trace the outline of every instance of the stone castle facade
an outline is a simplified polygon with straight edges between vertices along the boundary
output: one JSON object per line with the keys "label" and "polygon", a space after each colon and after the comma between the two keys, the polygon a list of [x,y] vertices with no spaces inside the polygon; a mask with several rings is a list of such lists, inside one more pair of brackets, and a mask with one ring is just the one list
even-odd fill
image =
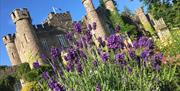
{"label": "stone castle facade", "polygon": [[[53,47],[57,47],[62,49],[60,50],[66,50],[69,46],[69,44],[65,36],[68,32],[73,30],[72,25],[73,25],[73,21],[69,12],[61,13],[55,13],[53,12],[49,13],[47,19],[41,24],[33,25],[32,22],[29,12],[26,8],[21,8],[23,9],[16,9],[11,13],[11,17],[13,21],[16,26],[16,33],[14,34],[9,34],[3,37],[3,40],[7,50],[12,65],[17,65],[22,63],[27,62],[29,63],[31,68],[32,68],[32,63],[37,60],[42,64],[47,63],[42,60],[41,55],[41,54],[45,54],[49,56],[50,56],[50,49]],[[91,31],[95,39],[94,40],[96,44],[98,43],[96,38],[101,37],[104,41],[106,36],[108,36],[113,33],[113,30],[111,26],[110,28],[110,23],[107,18],[108,17],[104,14],[108,11],[112,11],[112,12],[117,10],[114,4],[113,0],[102,0],[104,4],[105,8],[100,7],[96,9],[94,7],[92,0],[82,0],[82,4],[84,5],[87,15],[82,19],[82,24],[85,28],[87,24],[91,24],[95,21],[97,26],[96,29]],[[152,35],[157,34],[161,40],[163,40],[170,37],[170,32],[162,18],[158,20],[156,20],[149,14],[145,15],[143,10],[144,9],[140,8],[136,11],[135,19],[131,19],[137,21],[140,23],[138,27],[142,25],[142,26],[146,32],[147,31]]]}
{"label": "stone castle facade", "polygon": [[144,11],[142,7],[138,9],[137,9],[135,18],[136,16],[137,18],[135,19],[140,22],[145,31],[148,31],[152,36],[156,36],[160,39],[162,43],[167,44],[167,43],[171,43],[171,34],[168,28],[163,19],[164,18],[157,19],[159,20],[154,19],[152,15],[150,13],[146,14],[145,15]]}
{"label": "stone castle facade", "polygon": [[[27,62],[29,63],[31,68],[32,68],[32,63],[37,60],[41,63],[39,64],[43,64],[46,63],[42,60],[41,55],[42,54],[50,55],[49,53],[51,48],[53,47],[57,47],[62,49],[63,50],[69,47],[68,41],[66,40],[65,36],[68,32],[72,30],[72,26],[73,22],[71,16],[69,12],[61,13],[56,13],[52,12],[48,14],[48,18],[42,23],[44,24],[33,25],[32,22],[29,12],[26,8],[21,8],[23,9],[16,9],[11,13],[11,17],[13,21],[16,26],[16,33],[14,34],[9,34],[3,37],[3,41],[5,45],[12,65],[17,65],[22,63]],[[86,10],[87,14],[83,19],[83,23],[84,25],[89,24],[93,24],[91,23],[96,22],[97,26],[95,29],[99,31],[92,31],[93,36],[97,37],[96,38],[100,37],[104,40],[105,36],[107,36],[110,34],[109,30],[111,30],[107,22],[105,18],[107,18],[103,15],[104,10],[100,8],[95,10],[92,0],[82,0],[82,4],[83,4]],[[113,2],[113,0],[102,0],[105,4],[106,9],[112,11],[116,10],[116,8]]]}

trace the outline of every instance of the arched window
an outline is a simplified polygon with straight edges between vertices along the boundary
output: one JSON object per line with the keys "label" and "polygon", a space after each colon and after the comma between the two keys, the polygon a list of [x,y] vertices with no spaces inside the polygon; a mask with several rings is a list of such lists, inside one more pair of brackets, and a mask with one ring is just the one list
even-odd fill
{"label": "arched window", "polygon": [[29,40],[27,36],[25,35],[27,34],[24,34],[24,38],[27,44],[29,41]]}
{"label": "arched window", "polygon": [[68,47],[68,43],[66,39],[65,40],[65,36],[62,34],[58,35],[57,36],[58,40],[61,46],[62,45],[64,47]]}
{"label": "arched window", "polygon": [[42,39],[41,41],[43,48],[47,51],[49,51],[49,46],[46,39]]}

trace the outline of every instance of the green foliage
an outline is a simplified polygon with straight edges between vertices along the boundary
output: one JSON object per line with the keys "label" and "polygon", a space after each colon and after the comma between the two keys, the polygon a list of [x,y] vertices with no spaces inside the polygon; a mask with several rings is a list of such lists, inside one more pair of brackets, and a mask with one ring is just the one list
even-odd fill
{"label": "green foliage", "polygon": [[0,90],[3,91],[14,91],[14,87],[13,87],[16,81],[16,78],[11,75],[7,75],[0,78]]}
{"label": "green foliage", "polygon": [[[42,72],[46,71],[50,71],[48,72],[52,73],[51,67],[48,65],[41,65],[43,66],[39,66],[41,67],[37,69],[32,69],[28,71],[23,70],[22,75],[21,73],[21,78],[24,78],[22,79],[28,82],[34,82],[40,80]],[[26,65],[22,66],[26,68],[27,66],[27,64],[24,64]],[[20,67],[20,69],[21,69],[21,68]]]}
{"label": "green foliage", "polygon": [[22,75],[23,80],[30,82],[35,81],[41,80],[40,79],[39,75],[37,71],[33,69],[33,70],[30,71]]}
{"label": "green foliage", "polygon": [[31,89],[34,91],[43,91],[41,88],[37,83],[38,82],[28,82],[24,85],[26,86],[22,86],[24,87],[20,90],[23,91],[31,91]]}
{"label": "green foliage", "polygon": [[23,63],[19,65],[18,64],[17,73],[17,77],[20,78],[21,78],[22,75],[30,71],[31,70],[28,63]]}
{"label": "green foliage", "polygon": [[[132,31],[131,32],[135,29],[135,26],[131,24],[127,21],[125,21],[123,20],[123,16],[121,16],[118,12],[118,10],[114,11],[112,11],[106,10],[105,16],[106,15],[108,20],[109,20],[110,23],[109,23],[112,28],[112,29],[116,29],[114,28],[118,25],[122,26],[121,27],[121,33]],[[105,6],[103,0],[100,0],[100,7],[105,8]],[[116,2],[113,0],[113,1],[116,6]]]}
{"label": "green foliage", "polygon": [[137,32],[136,27],[134,21],[132,19],[133,13],[127,8],[129,7],[124,7],[124,10],[120,15],[125,24],[125,29],[128,29],[126,31],[129,36],[132,40],[136,38],[138,35],[138,30]]}
{"label": "green foliage", "polygon": [[169,27],[170,28],[176,27],[180,27],[180,2],[177,1],[179,0],[139,0],[141,1],[146,5],[148,6],[148,12],[149,12],[157,19],[158,19],[162,17],[163,17],[164,20]]}
{"label": "green foliage", "polygon": [[167,43],[162,43],[160,40],[156,41],[157,48],[158,48],[166,55],[172,56],[176,56],[176,55],[180,54],[180,45],[179,47],[180,43],[180,30],[174,30],[176,31],[171,31],[171,39],[168,41],[164,41]]}
{"label": "green foliage", "polygon": [[[110,61],[105,64],[101,61],[98,61],[98,68],[94,67],[91,60],[94,60],[90,58],[91,59],[86,59],[88,60],[87,63],[84,64],[83,69],[83,73],[84,74],[80,75],[75,71],[76,72],[68,72],[66,71],[64,72],[66,80],[59,79],[61,80],[59,82],[64,84],[66,88],[72,88],[75,90],[81,90],[83,91],[94,90],[98,82],[101,86],[103,91],[110,91],[108,90],[115,91],[127,91],[131,90],[136,91],[148,91],[153,90],[168,89],[172,90],[177,88],[175,85],[175,87],[170,83],[175,83],[174,80],[174,75],[176,70],[176,66],[169,65],[165,65],[161,67],[161,69],[160,73],[159,73],[148,67],[144,67],[140,68],[136,65],[138,65],[135,60],[131,60],[132,63],[130,63],[129,67],[132,67],[132,73],[129,73],[127,67],[119,67],[118,65],[111,63],[114,61],[112,60],[108,60]],[[110,58],[110,59],[114,57],[114,54],[112,54]],[[98,56],[98,60],[102,60],[99,58]],[[144,63],[140,64],[143,65],[143,64]]]}
{"label": "green foliage", "polygon": [[0,71],[3,70],[4,70],[9,67],[7,66],[0,66]]}
{"label": "green foliage", "polygon": [[151,36],[155,34],[155,30],[153,29],[151,25],[146,22],[142,22],[143,25],[146,31],[147,30],[151,35]]}

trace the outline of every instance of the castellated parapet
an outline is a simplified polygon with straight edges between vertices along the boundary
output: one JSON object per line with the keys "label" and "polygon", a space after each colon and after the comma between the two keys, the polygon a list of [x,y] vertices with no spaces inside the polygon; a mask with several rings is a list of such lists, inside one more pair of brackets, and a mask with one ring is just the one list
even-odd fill
{"label": "castellated parapet", "polygon": [[11,17],[14,23],[15,23],[19,20],[24,19],[29,19],[30,23],[32,21],[30,17],[30,15],[27,9],[28,8],[19,8],[21,9],[16,9],[11,13]]}
{"label": "castellated parapet", "polygon": [[56,27],[67,28],[69,28],[67,27],[72,28],[72,18],[69,11],[62,13],[56,13],[52,12],[48,14],[48,18],[42,23],[44,24],[48,24],[49,26]]}
{"label": "castellated parapet", "polygon": [[3,41],[6,47],[7,51],[8,54],[11,61],[12,66],[13,65],[17,65],[22,63],[21,62],[17,49],[14,41],[15,37],[15,34],[11,35],[13,34],[9,34],[3,37]]}

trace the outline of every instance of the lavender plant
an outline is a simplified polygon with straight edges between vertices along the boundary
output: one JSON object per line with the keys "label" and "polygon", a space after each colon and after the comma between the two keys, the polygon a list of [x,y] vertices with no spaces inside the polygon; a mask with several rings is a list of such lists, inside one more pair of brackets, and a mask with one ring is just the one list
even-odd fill
{"label": "lavender plant", "polygon": [[[56,91],[116,91],[132,90],[139,91],[157,91],[163,88],[169,89],[165,83],[166,82],[173,82],[176,69],[176,66],[172,65],[164,58],[163,54],[159,52],[154,50],[154,45],[152,40],[146,37],[142,37],[136,40],[132,44],[125,44],[122,36],[118,33],[110,35],[105,41],[100,38],[92,38],[95,37],[91,34],[91,30],[96,31],[96,23],[90,24],[87,26],[87,30],[82,30],[80,23],[74,23],[74,29],[73,33],[68,33],[67,38],[71,47],[65,51],[68,53],[62,59],[61,56],[59,48],[53,48],[51,51],[51,58],[45,58],[49,63],[51,65],[54,72],[50,74],[46,71],[42,73],[42,79],[46,81],[49,88],[49,90]],[[74,32],[81,38],[76,39],[77,41],[72,40]],[[37,63],[38,62],[34,63],[35,68],[39,69]],[[97,40],[99,43],[99,45],[95,45],[94,40]],[[115,31],[121,30],[119,25]]]}

